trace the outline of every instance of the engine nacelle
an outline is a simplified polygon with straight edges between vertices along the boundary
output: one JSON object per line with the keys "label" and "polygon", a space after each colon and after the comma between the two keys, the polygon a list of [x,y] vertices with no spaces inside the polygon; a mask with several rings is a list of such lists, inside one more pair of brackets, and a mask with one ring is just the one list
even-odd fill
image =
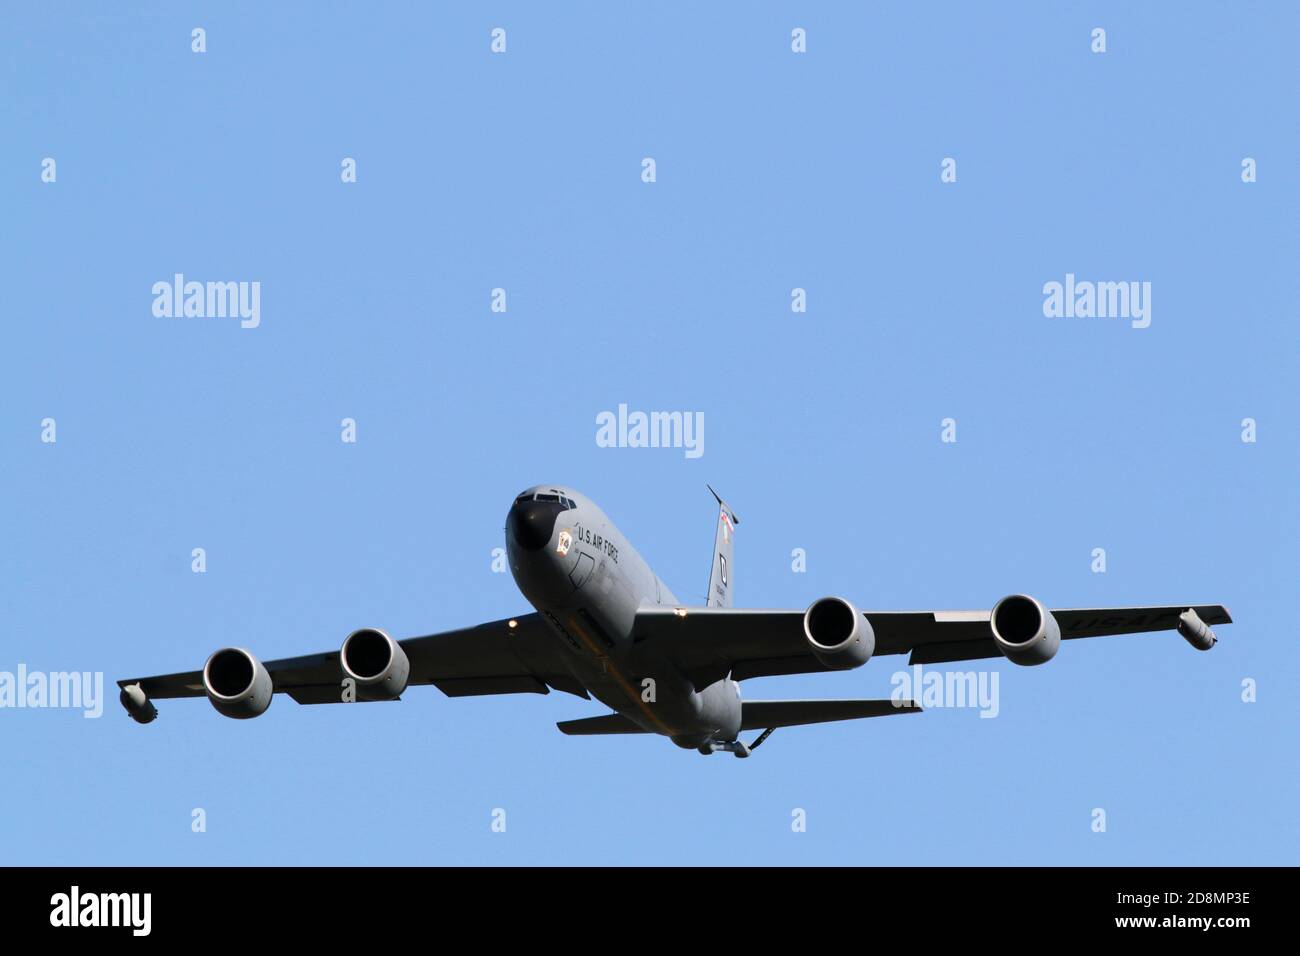
{"label": "engine nacelle", "polygon": [[405,691],[409,677],[409,660],[401,646],[383,631],[375,628],[363,628],[353,632],[345,641],[340,654],[341,669],[363,689],[363,696],[369,699],[395,699]]}
{"label": "engine nacelle", "polygon": [[804,616],[804,630],[811,652],[823,666],[835,670],[853,669],[866,663],[874,653],[875,645],[874,632],[868,620],[848,601],[835,597],[826,597],[811,603]]}
{"label": "engine nacelle", "polygon": [[230,647],[219,650],[210,656],[203,669],[203,684],[208,698],[218,712],[225,716],[236,719],[245,719],[260,716],[269,707],[273,694],[273,683],[265,667],[248,650]]}
{"label": "engine nacelle", "polygon": [[992,611],[990,620],[993,639],[1003,655],[1014,663],[1025,666],[1039,665],[1052,659],[1058,651],[1061,639],[1059,626],[1053,615],[1038,601],[1026,595],[1011,595],[999,601]]}

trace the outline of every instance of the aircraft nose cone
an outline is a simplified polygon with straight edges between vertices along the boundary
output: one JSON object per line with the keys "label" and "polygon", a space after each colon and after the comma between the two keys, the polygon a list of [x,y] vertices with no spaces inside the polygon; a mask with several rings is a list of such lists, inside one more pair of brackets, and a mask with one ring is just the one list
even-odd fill
{"label": "aircraft nose cone", "polygon": [[507,520],[507,528],[518,546],[525,551],[536,551],[546,546],[552,537],[557,517],[564,508],[556,503],[529,500],[515,502],[510,511]]}

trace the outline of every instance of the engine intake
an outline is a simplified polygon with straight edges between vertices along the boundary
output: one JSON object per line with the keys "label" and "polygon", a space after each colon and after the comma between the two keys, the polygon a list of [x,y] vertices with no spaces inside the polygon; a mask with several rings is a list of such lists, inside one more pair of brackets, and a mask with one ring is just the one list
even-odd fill
{"label": "engine intake", "polygon": [[245,719],[260,716],[269,707],[273,694],[273,683],[265,667],[247,650],[233,647],[218,650],[210,656],[203,669],[203,685],[209,699],[217,711],[225,716],[236,719]]}
{"label": "engine intake", "polygon": [[370,699],[395,699],[405,691],[409,678],[409,660],[402,647],[383,631],[375,628],[362,628],[352,633],[344,642],[340,655],[343,672],[365,691],[364,696]]}
{"label": "engine intake", "polygon": [[848,601],[835,597],[826,597],[811,603],[804,616],[804,630],[811,652],[821,664],[829,669],[838,670],[852,669],[866,663],[874,653],[875,645],[874,632],[868,620]]}
{"label": "engine intake", "polygon": [[1040,602],[1026,595],[1012,595],[1000,600],[992,610],[990,620],[992,633],[996,646],[1006,658],[1019,665],[1032,666],[1045,663],[1053,658],[1059,649],[1061,639],[1059,626],[1054,617]]}

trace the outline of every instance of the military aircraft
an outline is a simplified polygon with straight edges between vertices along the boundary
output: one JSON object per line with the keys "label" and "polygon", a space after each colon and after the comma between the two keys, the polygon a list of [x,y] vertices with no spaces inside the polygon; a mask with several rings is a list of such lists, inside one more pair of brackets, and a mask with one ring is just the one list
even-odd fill
{"label": "military aircraft", "polygon": [[[743,700],[739,682],[758,677],[852,669],[876,656],[909,653],[912,665],[1004,657],[1019,665],[1038,665],[1053,659],[1062,640],[1175,629],[1196,649],[1209,650],[1218,640],[1210,626],[1232,622],[1223,605],[1053,609],[1022,593],[1003,598],[989,611],[861,611],[844,597],[821,597],[805,609],[741,609],[732,607],[731,570],[737,516],[715,492],[718,512],[706,605],[689,607],[678,600],[597,505],[576,490],[539,484],[516,496],[506,519],[507,554],[516,584],[536,611],[478,626],[396,641],[379,628],[352,631],[338,650],[262,663],[246,648],[226,647],[211,654],[202,670],[119,681],[124,708],[140,724],[156,719],[153,699],[206,696],[220,714],[236,719],[264,714],[276,692],[303,704],[396,700],[411,686],[432,684],[449,697],[560,691],[603,702],[613,713],[557,723],[565,735],[659,733],[683,748],[746,757],[777,728],[920,711],[908,700]],[[752,730],[763,732],[747,745],[739,735]]]}

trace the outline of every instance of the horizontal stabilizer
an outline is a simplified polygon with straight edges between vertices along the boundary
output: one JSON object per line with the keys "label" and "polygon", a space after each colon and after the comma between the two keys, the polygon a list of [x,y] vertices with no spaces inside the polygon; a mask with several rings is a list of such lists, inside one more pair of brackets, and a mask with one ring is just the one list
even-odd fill
{"label": "horizontal stabilizer", "polygon": [[572,735],[638,734],[648,732],[622,714],[612,713],[602,716],[558,722],[557,727],[563,734]]}
{"label": "horizontal stabilizer", "polygon": [[854,719],[920,712],[922,708],[912,700],[874,699],[844,700],[805,700],[743,701],[741,730],[749,730],[784,727]]}

